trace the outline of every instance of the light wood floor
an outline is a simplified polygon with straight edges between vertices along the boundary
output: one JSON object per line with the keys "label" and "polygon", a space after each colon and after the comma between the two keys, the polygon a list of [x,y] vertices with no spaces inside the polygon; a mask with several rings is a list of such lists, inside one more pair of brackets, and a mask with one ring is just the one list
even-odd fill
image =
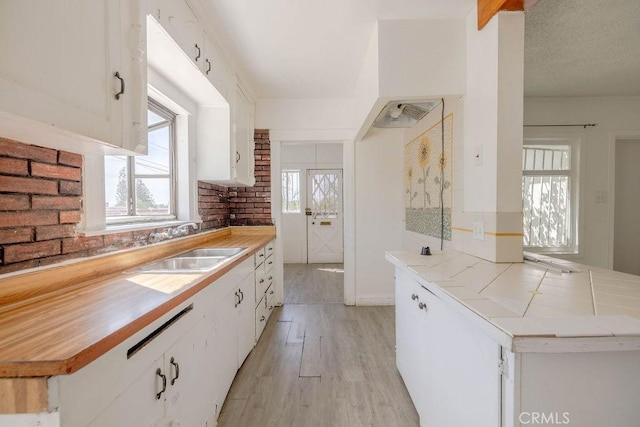
{"label": "light wood floor", "polygon": [[344,277],[343,264],[284,264],[284,303],[343,303],[344,285]]}
{"label": "light wood floor", "polygon": [[[287,303],[274,311],[260,340],[238,373],[222,409],[218,423],[220,427],[286,426],[299,427],[369,426],[400,427],[418,426],[418,417],[395,366],[394,307],[348,307],[333,301],[316,303]],[[285,282],[303,274],[301,269],[285,269]],[[289,297],[299,301],[304,297],[295,296],[295,287]],[[342,302],[342,288],[338,298]]]}

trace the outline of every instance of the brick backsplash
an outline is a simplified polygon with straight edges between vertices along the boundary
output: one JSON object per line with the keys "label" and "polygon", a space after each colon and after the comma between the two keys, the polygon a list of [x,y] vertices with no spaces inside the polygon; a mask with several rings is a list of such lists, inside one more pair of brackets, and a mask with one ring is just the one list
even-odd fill
{"label": "brick backsplash", "polygon": [[271,196],[270,143],[268,130],[255,130],[254,136],[255,146],[255,185],[252,187],[229,187],[230,225],[236,226],[253,225],[271,225],[273,222],[271,212]]}
{"label": "brick backsplash", "polygon": [[272,225],[271,205],[270,154],[269,130],[256,129],[254,134],[255,148],[254,154],[255,162],[255,185],[251,187],[222,186],[203,182],[198,182],[199,200],[199,212],[203,222],[203,229],[217,228],[227,226]]}
{"label": "brick backsplash", "polygon": [[[115,251],[149,244],[149,235],[153,232],[163,232],[166,228],[156,228],[96,236],[76,236],[75,225],[80,222],[82,213],[82,173],[83,159],[81,155],[64,151],[39,147],[7,139],[0,138],[0,274],[56,263],[71,259]],[[254,187],[229,187],[198,181],[198,207],[202,220],[201,231],[233,225],[272,225],[270,202],[270,146],[268,130],[255,130],[255,165],[256,183]]]}

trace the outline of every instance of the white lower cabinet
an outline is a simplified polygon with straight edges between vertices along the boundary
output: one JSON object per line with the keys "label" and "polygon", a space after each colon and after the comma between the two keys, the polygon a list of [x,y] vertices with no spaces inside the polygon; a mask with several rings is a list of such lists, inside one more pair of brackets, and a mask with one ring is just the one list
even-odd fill
{"label": "white lower cabinet", "polygon": [[396,269],[396,353],[397,366],[420,417],[420,425],[496,427],[501,425],[501,386],[502,378],[500,373],[501,351],[500,345],[426,289],[402,270]]}
{"label": "white lower cabinet", "polygon": [[153,361],[131,385],[93,421],[89,425],[93,427],[132,426],[140,426],[167,427],[175,425],[188,426],[204,426],[208,417],[206,401],[201,398],[201,367],[204,361],[204,348],[198,344],[198,337],[201,333],[202,322],[199,322],[159,357]]}

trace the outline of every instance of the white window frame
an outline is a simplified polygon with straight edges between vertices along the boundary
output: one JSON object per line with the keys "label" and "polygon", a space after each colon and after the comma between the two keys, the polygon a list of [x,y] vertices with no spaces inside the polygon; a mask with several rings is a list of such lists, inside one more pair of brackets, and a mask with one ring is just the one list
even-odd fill
{"label": "white window frame", "polygon": [[[169,173],[160,175],[139,174],[135,170],[135,156],[128,156],[127,161],[127,171],[129,199],[127,206],[129,210],[128,215],[122,216],[106,217],[106,221],[107,227],[126,224],[172,221],[176,219],[176,152],[176,138],[177,116],[172,110],[149,96],[148,101],[148,109],[167,120],[170,128],[169,137]],[[164,177],[169,178],[169,213],[165,215],[136,215],[135,196],[135,182],[138,177],[150,178]],[[149,125],[147,131],[151,132],[159,127],[158,125]],[[160,126],[165,126],[164,122]]]}
{"label": "white window frame", "polygon": [[[287,169],[282,171],[281,176],[281,180],[285,179],[284,178],[283,174],[291,174],[295,173],[298,177],[298,210],[293,210],[285,209],[285,203],[287,207],[289,206],[289,200],[282,198],[281,209],[282,213],[289,214],[294,214],[302,212],[302,206],[303,202],[301,198],[303,193],[302,192],[301,184],[302,176],[302,170],[298,169]],[[284,197],[284,191],[287,187],[287,186],[282,185],[282,193]]]}
{"label": "white window frame", "polygon": [[[525,146],[540,145],[548,146],[557,145],[565,145],[570,147],[570,170],[567,175],[569,177],[570,209],[570,216],[569,220],[570,232],[569,245],[560,247],[549,247],[527,246],[523,247],[525,251],[555,255],[581,256],[580,237],[582,233],[582,222],[581,218],[582,210],[581,206],[582,202],[580,179],[580,171],[583,163],[581,154],[581,150],[583,135],[575,133],[557,133],[551,134],[542,130],[538,129],[525,132],[523,144],[523,151]],[[525,171],[523,165],[523,176],[537,176],[564,175],[560,170],[559,173],[547,173],[550,171]]]}

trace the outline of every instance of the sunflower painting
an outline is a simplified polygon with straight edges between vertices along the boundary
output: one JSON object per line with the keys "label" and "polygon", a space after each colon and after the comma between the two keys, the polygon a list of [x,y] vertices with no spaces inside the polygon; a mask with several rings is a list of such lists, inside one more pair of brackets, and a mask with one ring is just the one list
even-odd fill
{"label": "sunflower painting", "polygon": [[[406,229],[412,231],[439,238],[443,230],[445,240],[451,240],[452,190],[451,186],[452,176],[453,122],[453,115],[449,114],[444,120],[444,151],[442,144],[442,126],[440,121],[405,146],[404,156]],[[441,206],[444,206],[444,215],[442,215]]]}

